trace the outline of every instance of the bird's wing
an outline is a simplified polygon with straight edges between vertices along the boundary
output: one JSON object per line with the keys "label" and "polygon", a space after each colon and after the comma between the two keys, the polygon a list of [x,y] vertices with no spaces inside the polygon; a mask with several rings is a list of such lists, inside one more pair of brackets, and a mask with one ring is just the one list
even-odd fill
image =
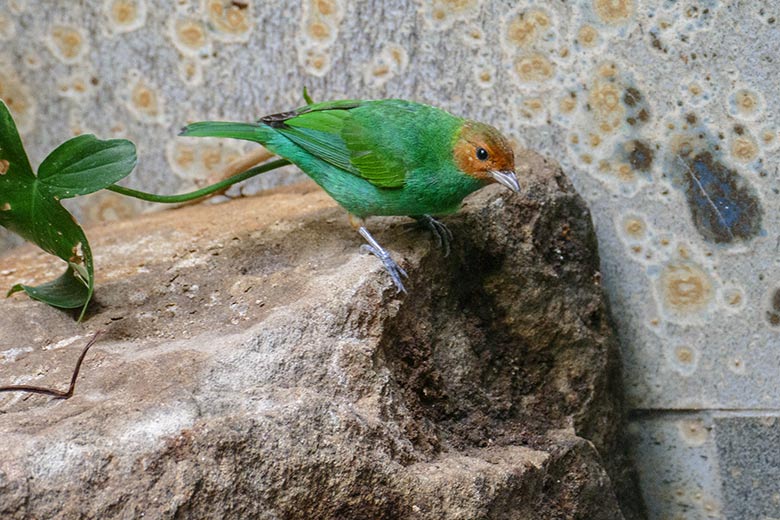
{"label": "bird's wing", "polygon": [[377,127],[386,122],[381,119],[381,112],[373,115],[354,110],[365,105],[358,101],[336,101],[305,106],[296,111],[264,117],[261,121],[271,126],[302,148],[334,166],[365,179],[380,188],[401,188],[404,184],[406,173],[403,151],[394,146],[377,131]]}

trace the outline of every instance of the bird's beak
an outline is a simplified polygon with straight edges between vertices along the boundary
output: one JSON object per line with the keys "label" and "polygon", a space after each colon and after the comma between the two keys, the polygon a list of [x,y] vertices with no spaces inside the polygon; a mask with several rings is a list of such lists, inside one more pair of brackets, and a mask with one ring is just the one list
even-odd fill
{"label": "bird's beak", "polygon": [[514,171],[490,171],[490,175],[498,182],[511,190],[515,192],[519,192],[520,190],[519,184],[516,175]]}

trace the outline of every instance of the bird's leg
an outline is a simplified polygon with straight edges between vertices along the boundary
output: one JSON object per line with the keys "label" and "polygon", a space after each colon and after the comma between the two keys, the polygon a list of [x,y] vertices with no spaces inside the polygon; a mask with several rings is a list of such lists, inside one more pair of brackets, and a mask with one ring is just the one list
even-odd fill
{"label": "bird's leg", "polygon": [[369,232],[364,225],[363,219],[358,218],[350,214],[349,219],[352,226],[356,228],[358,232],[368,243],[361,246],[361,251],[366,251],[372,254],[381,260],[386,270],[395,284],[398,293],[402,292],[407,293],[401,279],[408,277],[407,273],[393,260],[388,251],[381,247],[380,245]]}
{"label": "bird's leg", "polygon": [[445,224],[435,219],[431,215],[425,215],[419,216],[411,216],[419,223],[431,231],[435,239],[437,247],[444,249],[444,257],[447,257],[451,252],[450,243],[453,238],[453,234],[447,227]]}

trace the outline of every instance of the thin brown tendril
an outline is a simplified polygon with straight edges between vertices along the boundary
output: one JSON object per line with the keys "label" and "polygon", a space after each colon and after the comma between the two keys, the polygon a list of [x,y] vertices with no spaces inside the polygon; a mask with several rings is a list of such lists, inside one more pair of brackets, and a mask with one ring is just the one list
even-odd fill
{"label": "thin brown tendril", "polygon": [[73,395],[75,388],[75,384],[83,361],[88,351],[103,332],[99,330],[93,336],[83,349],[76,363],[72,376],[69,387],[67,391],[62,391],[50,388],[30,385],[16,385],[0,386],[0,392],[20,391],[48,395],[58,399],[68,399]]}

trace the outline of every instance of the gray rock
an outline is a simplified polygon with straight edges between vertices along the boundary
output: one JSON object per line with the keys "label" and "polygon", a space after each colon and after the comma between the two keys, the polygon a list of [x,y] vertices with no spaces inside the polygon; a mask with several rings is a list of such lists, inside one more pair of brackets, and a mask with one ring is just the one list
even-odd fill
{"label": "gray rock", "polygon": [[[525,190],[518,197],[494,185],[470,197],[461,212],[445,219],[456,238],[451,256],[444,258],[425,231],[405,228],[402,218],[369,220],[369,227],[409,273],[408,294],[399,298],[377,259],[357,253],[360,240],[334,202],[311,183],[279,189],[255,197],[152,214],[88,230],[97,265],[97,292],[84,323],[19,294],[0,303],[0,383],[65,385],[82,345],[95,329],[106,332],[86,358],[75,396],[65,402],[41,396],[0,394],[0,515],[4,518],[394,518],[455,519],[500,518],[641,518],[642,508],[622,442],[618,348],[600,283],[596,240],[587,208],[556,165],[528,152],[518,157]],[[44,281],[61,268],[27,245],[2,257],[6,284]]]}

